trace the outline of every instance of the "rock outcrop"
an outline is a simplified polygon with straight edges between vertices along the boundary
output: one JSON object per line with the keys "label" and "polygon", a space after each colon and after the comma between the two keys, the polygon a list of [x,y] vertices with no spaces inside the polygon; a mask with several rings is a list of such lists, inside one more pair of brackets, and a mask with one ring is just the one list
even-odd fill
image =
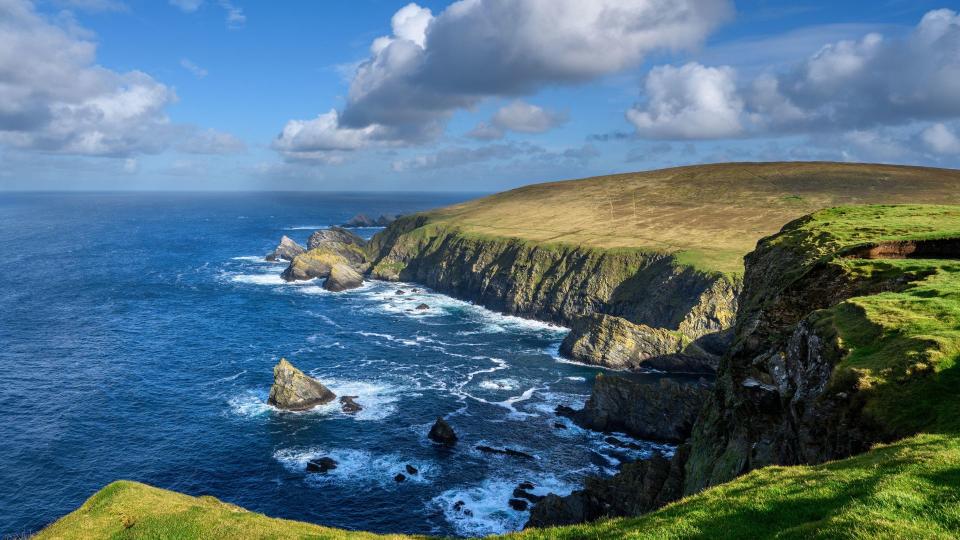
{"label": "rock outcrop", "polygon": [[325,473],[338,467],[338,463],[333,459],[329,457],[318,458],[309,460],[306,466],[306,471],[312,473]]}
{"label": "rock outcrop", "polygon": [[274,251],[266,256],[266,261],[276,261],[280,260],[291,261],[297,256],[305,252],[306,249],[287,236],[285,234]]}
{"label": "rock outcrop", "polygon": [[326,290],[336,292],[357,288],[363,285],[363,276],[351,267],[344,263],[339,263],[332,266],[328,276],[324,282],[323,287]]}
{"label": "rock outcrop", "polygon": [[445,445],[450,446],[454,445],[457,442],[458,438],[452,427],[441,417],[438,417],[428,433],[428,438],[435,442]]}
{"label": "rock outcrop", "polygon": [[[594,314],[610,315],[634,324],[677,333],[690,342],[731,327],[733,321],[740,282],[739,277],[703,272],[681,264],[669,254],[631,249],[606,250],[559,244],[530,243],[517,239],[467,235],[452,225],[431,222],[430,215],[418,214],[401,218],[376,235],[367,245],[373,278],[422,283],[436,290],[501,312],[570,326],[585,318],[585,325],[603,320],[589,318]],[[591,331],[585,328],[580,335],[588,335]],[[597,348],[613,350],[613,346]]]}
{"label": "rock outcrop", "polygon": [[675,373],[709,374],[715,372],[722,351],[712,351],[703,347],[679,331],[632,323],[624,318],[602,314],[593,314],[574,321],[570,332],[561,344],[560,353],[567,357],[585,363],[623,370],[654,370]]}
{"label": "rock outcrop", "polygon": [[359,396],[341,396],[339,400],[341,405],[341,410],[346,413],[350,414],[354,414],[359,412],[363,410],[363,407],[354,400]]}
{"label": "rock outcrop", "polygon": [[566,525],[593,521],[603,517],[635,516],[651,511],[679,498],[683,492],[683,469],[688,450],[687,446],[679,446],[671,460],[656,452],[650,459],[623,465],[617,474],[609,478],[588,478],[583,488],[565,496],[549,494],[534,505],[525,528]]}
{"label": "rock outcrop", "polygon": [[354,216],[341,226],[346,228],[369,227],[382,227],[388,225],[397,219],[397,215],[381,214],[377,219],[373,219],[362,213]]}
{"label": "rock outcrop", "polygon": [[595,379],[591,395],[582,410],[575,410],[562,406],[557,409],[558,414],[568,417],[583,428],[607,432],[615,431],[627,433],[637,438],[667,442],[681,442],[687,439],[705,401],[711,393],[712,385],[703,379],[693,381],[662,378],[657,382],[637,381],[621,376],[598,374]]}
{"label": "rock outcrop", "polygon": [[369,266],[364,248],[365,244],[363,239],[349,231],[338,227],[316,231],[309,238],[307,251],[294,257],[287,269],[283,272],[282,277],[287,281],[299,281],[317,278],[327,278],[335,266],[342,265],[349,267],[357,273],[362,274],[368,270]]}
{"label": "rock outcrop", "polygon": [[281,409],[297,411],[307,410],[319,405],[327,403],[336,398],[335,394],[318,381],[306,375],[291,364],[286,359],[282,359],[274,368],[274,381],[268,399],[269,404]]}

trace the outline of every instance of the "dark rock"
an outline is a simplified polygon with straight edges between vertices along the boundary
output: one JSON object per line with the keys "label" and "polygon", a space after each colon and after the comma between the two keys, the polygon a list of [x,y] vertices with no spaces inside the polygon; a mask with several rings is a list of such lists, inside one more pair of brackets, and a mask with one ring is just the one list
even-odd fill
{"label": "dark rock", "polygon": [[468,517],[473,517],[474,514],[473,514],[472,510],[468,509],[464,509],[463,512],[464,515]]}
{"label": "dark rock", "polygon": [[452,427],[442,418],[438,417],[436,421],[431,428],[428,437],[435,442],[450,446],[454,445],[457,440],[457,436]]}
{"label": "dark rock", "polygon": [[533,455],[520,451],[508,448],[500,449],[484,445],[478,445],[474,448],[482,452],[499,454],[528,459],[534,459]]}
{"label": "dark rock", "polygon": [[331,401],[337,396],[318,381],[317,381],[296,368],[285,359],[281,359],[279,363],[274,367],[274,381],[268,399],[269,404],[282,409],[291,410],[306,410]]}
{"label": "dark rock", "polygon": [[395,475],[394,480],[398,483],[406,481],[406,477],[403,473],[399,473]]}
{"label": "dark rock", "polygon": [[399,217],[397,215],[389,214],[381,214],[377,219],[374,225],[384,227],[389,225]]}
{"label": "dark rock", "polygon": [[533,494],[528,492],[527,490],[520,487],[516,487],[512,493],[512,496],[515,498],[525,499],[529,501],[534,503],[538,502],[544,498],[544,496]]}
{"label": "dark rock", "polygon": [[360,213],[361,214],[357,214],[345,222],[342,226],[346,228],[365,227],[369,227],[376,226],[376,220],[372,219],[364,214]]}
{"label": "dark rock", "polygon": [[559,429],[567,429],[567,427],[564,423],[560,422],[555,422],[553,425],[554,428]]}
{"label": "dark rock", "polygon": [[611,478],[588,478],[583,489],[562,497],[552,494],[546,496],[532,508],[526,527],[543,527],[581,523],[595,520],[601,517],[638,516],[660,507],[679,498],[683,492],[684,468],[689,455],[689,446],[683,445],[678,447],[673,458],[669,460],[657,453],[647,460],[624,464],[619,472]]}
{"label": "dark rock", "polygon": [[394,293],[397,295],[403,295],[407,292],[401,289],[399,289]]}
{"label": "dark rock", "polygon": [[361,411],[364,408],[359,404],[354,401],[359,396],[341,396],[339,401],[340,401],[342,411],[346,413],[353,414]]}
{"label": "dark rock", "polygon": [[532,482],[528,482],[526,481],[519,484],[518,483],[518,488],[524,490],[530,490],[535,488],[535,486]]}
{"label": "dark rock", "polygon": [[414,293],[418,293],[421,291],[417,288],[414,288],[409,292]]}
{"label": "dark rock", "polygon": [[526,511],[529,505],[528,501],[521,499],[509,499],[508,504],[513,510],[520,511]]}
{"label": "dark rock", "polygon": [[288,236],[284,235],[274,251],[266,256],[266,260],[271,261],[283,260],[292,261],[296,256],[306,252],[305,248],[298,244]]}
{"label": "dark rock", "polygon": [[461,500],[459,500],[454,503],[453,508],[454,510],[458,512],[462,510],[465,504],[465,501]]}
{"label": "dark rock", "polygon": [[655,384],[633,380],[620,376],[599,374],[595,379],[593,390],[584,408],[578,411],[564,406],[557,407],[557,414],[571,419],[581,427],[598,431],[620,431],[637,438],[669,442],[680,442],[689,437],[692,427],[711,391],[711,384],[705,380],[689,381],[662,378]]}
{"label": "dark rock", "polygon": [[411,475],[416,475],[419,473],[418,469],[410,464],[406,464],[405,467],[406,472]]}
{"label": "dark rock", "polygon": [[431,308],[427,305],[428,304],[422,303],[415,307],[416,310],[427,310]]}
{"label": "dark rock", "polygon": [[306,471],[312,473],[325,473],[333,469],[337,468],[338,465],[336,461],[329,457],[322,457],[320,458],[309,460],[306,466]]}
{"label": "dark rock", "polygon": [[336,292],[357,288],[363,284],[363,278],[361,274],[351,267],[343,263],[332,265],[330,272],[323,285],[324,289],[329,291]]}

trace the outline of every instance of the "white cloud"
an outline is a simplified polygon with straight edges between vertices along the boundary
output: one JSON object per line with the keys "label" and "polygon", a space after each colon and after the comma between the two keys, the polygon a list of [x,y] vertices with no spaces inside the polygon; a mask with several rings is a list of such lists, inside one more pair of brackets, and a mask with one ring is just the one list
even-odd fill
{"label": "white cloud", "polygon": [[476,147],[455,147],[445,148],[433,153],[421,154],[405,159],[395,160],[392,164],[392,171],[397,172],[405,172],[415,170],[428,170],[452,168],[483,162],[549,162],[553,164],[583,165],[599,155],[598,150],[590,144],[558,151],[550,151],[540,146],[524,142],[511,142],[509,143],[499,143]]}
{"label": "white cloud", "polygon": [[203,0],[169,0],[169,3],[187,13],[193,12],[198,10],[201,5],[203,4]]}
{"label": "white cloud", "polygon": [[926,128],[921,134],[921,139],[928,149],[938,154],[948,155],[953,154],[960,154],[960,139],[955,133],[942,123],[936,123]]}
{"label": "white cloud", "polygon": [[332,108],[329,112],[322,114],[311,120],[292,120],[287,123],[281,133],[273,142],[273,148],[281,152],[285,157],[295,160],[313,160],[335,164],[344,161],[340,152],[354,150],[364,147],[376,138],[379,130],[376,125],[358,129],[340,127],[338,112]]}
{"label": "white cloud", "polygon": [[[729,0],[482,0],[460,0],[435,16],[429,10],[411,3],[398,11],[392,20],[392,35],[378,38],[370,46],[371,57],[358,66],[351,81],[346,104],[333,131],[354,138],[352,130],[374,128],[379,142],[412,143],[433,139],[440,134],[453,111],[471,107],[487,97],[514,97],[532,93],[547,85],[580,83],[637,65],[652,51],[696,48],[714,28],[733,15]],[[493,135],[489,125],[478,131]]]}
{"label": "white cloud", "polygon": [[219,154],[223,155],[243,152],[247,149],[245,143],[231,134],[211,129],[198,131],[183,142],[177,145],[176,149],[184,153],[201,154]]}
{"label": "white cloud", "polygon": [[694,63],[689,63],[681,67],[660,66],[653,69],[647,76],[645,85],[647,104],[627,110],[627,117],[635,126],[639,135],[644,137],[675,139],[716,138],[734,136],[742,132],[741,117],[744,105],[737,92],[734,69],[727,67],[713,68]]}
{"label": "white cloud", "polygon": [[226,24],[229,29],[240,29],[244,27],[246,23],[246,17],[243,12],[243,10],[235,5],[229,0],[220,0],[219,4],[226,12]]}
{"label": "white cloud", "polygon": [[208,75],[208,71],[190,60],[183,57],[180,61],[181,67],[192,73],[195,77],[199,78],[203,78]]}
{"label": "white cloud", "polygon": [[512,131],[529,134],[544,133],[564,123],[567,119],[566,114],[550,111],[538,106],[527,103],[520,100],[516,100],[497,110],[491,119],[489,123],[481,122],[467,135],[478,140],[495,140],[503,137],[506,131]]}

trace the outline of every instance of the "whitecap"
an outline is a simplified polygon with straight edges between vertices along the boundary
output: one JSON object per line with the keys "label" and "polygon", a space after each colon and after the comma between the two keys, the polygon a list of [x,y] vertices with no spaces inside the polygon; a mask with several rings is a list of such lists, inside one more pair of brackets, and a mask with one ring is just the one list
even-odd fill
{"label": "whitecap", "polygon": [[230,276],[232,282],[256,285],[268,285],[273,286],[289,284],[278,274],[272,273],[263,273],[259,274],[242,274]]}
{"label": "whitecap", "polygon": [[306,225],[304,226],[294,226],[284,227],[283,230],[319,230],[328,229],[330,225]]}
{"label": "whitecap", "polygon": [[[407,483],[428,484],[436,474],[438,468],[433,462],[416,459],[408,459],[398,454],[378,454],[365,450],[315,447],[305,448],[280,449],[273,454],[274,458],[290,472],[305,474],[305,481],[310,485],[344,484],[351,483],[378,484],[385,487],[393,485],[400,487]],[[337,461],[337,467],[325,473],[314,474],[306,473],[306,466],[309,460],[327,456]],[[394,477],[399,473],[403,473],[407,480],[402,483],[395,482]],[[405,470],[408,464],[418,469],[418,474],[410,474]]]}
{"label": "whitecap", "polygon": [[503,379],[484,380],[478,385],[482,388],[490,390],[515,390],[519,387],[519,383],[516,379],[510,378],[505,378]]}
{"label": "whitecap", "polygon": [[[531,492],[538,495],[553,493],[564,495],[568,494],[576,487],[576,483],[561,480],[551,476],[542,477],[524,477],[516,479],[496,478],[487,479],[477,485],[455,487],[441,493],[430,501],[430,505],[442,512],[447,522],[451,524],[460,536],[484,536],[494,534],[500,534],[521,529],[529,517],[529,511],[517,511],[510,508],[508,502],[512,497],[513,491],[521,481],[532,480],[536,487]],[[456,506],[459,501],[464,502],[459,511]]]}
{"label": "whitecap", "polygon": [[564,378],[567,380],[580,382],[584,382],[586,381],[586,377],[576,376],[569,376]]}

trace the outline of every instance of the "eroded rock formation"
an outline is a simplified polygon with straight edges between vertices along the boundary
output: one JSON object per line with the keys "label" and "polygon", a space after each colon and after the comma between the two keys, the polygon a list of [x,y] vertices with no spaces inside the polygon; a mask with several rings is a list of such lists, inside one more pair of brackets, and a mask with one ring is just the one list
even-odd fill
{"label": "eroded rock formation", "polygon": [[297,411],[309,409],[319,405],[327,403],[336,398],[335,394],[318,381],[304,374],[285,359],[281,359],[279,363],[274,367],[274,381],[268,399],[269,404],[281,409]]}

